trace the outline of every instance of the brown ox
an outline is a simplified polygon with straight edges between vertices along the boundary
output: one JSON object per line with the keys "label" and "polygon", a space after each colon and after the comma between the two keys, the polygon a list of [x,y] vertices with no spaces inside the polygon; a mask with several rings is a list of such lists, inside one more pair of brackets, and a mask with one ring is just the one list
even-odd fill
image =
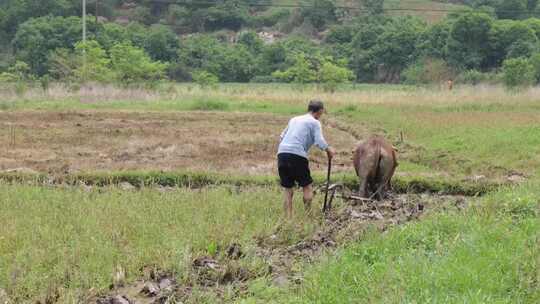
{"label": "brown ox", "polygon": [[390,143],[380,136],[374,136],[358,145],[354,152],[353,161],[356,173],[360,180],[359,195],[365,198],[372,198],[376,196],[379,200],[383,198],[385,191],[389,190],[391,179],[397,166],[396,150]]}

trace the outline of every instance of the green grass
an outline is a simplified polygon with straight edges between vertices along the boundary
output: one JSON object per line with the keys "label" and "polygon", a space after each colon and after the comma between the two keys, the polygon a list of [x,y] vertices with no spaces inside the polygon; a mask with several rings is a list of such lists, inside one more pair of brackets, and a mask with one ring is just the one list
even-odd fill
{"label": "green grass", "polygon": [[[281,193],[274,187],[267,188],[239,189],[227,186],[197,190],[179,189],[164,193],[150,189],[133,192],[110,188],[86,192],[80,188],[52,189],[41,187],[0,184],[0,222],[2,226],[0,232],[0,286],[5,289],[16,303],[29,301],[43,296],[50,290],[62,288],[62,301],[72,303],[81,301],[92,288],[103,291],[107,289],[118,266],[125,268],[129,281],[142,277],[140,269],[144,266],[151,266],[176,273],[180,277],[194,256],[208,254],[207,248],[224,248],[233,242],[239,242],[247,253],[255,235],[264,235],[272,232],[281,217]],[[297,212],[299,224],[304,221],[303,212]]]}
{"label": "green grass", "polygon": [[[407,161],[429,168],[435,172],[441,171],[456,175],[485,175],[491,178],[498,178],[512,171],[518,171],[531,176],[536,176],[539,164],[540,140],[537,135],[540,130],[534,122],[540,120],[540,111],[537,105],[512,106],[508,104],[464,104],[457,106],[398,105],[392,107],[385,105],[371,105],[364,107],[349,105],[338,110],[336,115],[354,126],[360,126],[373,129],[391,139],[396,141],[402,131],[407,143],[419,149],[408,156]],[[406,147],[402,152],[411,152]]]}
{"label": "green grass", "polygon": [[[220,186],[224,185],[242,187],[276,187],[279,183],[279,177],[272,175],[236,175],[207,172],[184,172],[134,171],[102,172],[90,172],[64,175],[55,177],[54,184],[77,186],[83,184],[89,186],[96,186],[100,187],[120,185],[122,183],[127,183],[139,188],[160,186],[167,187],[177,187],[198,188],[210,186]],[[392,179],[392,187],[394,191],[401,193],[419,193],[423,192],[440,193],[454,195],[467,195],[472,196],[481,195],[498,188],[501,184],[488,181],[471,182],[466,180],[436,177],[424,177],[414,175],[414,165],[405,167],[411,174],[404,176],[397,176]],[[16,184],[30,184],[38,186],[51,183],[50,177],[46,174],[0,173],[0,180],[7,183]],[[340,183],[352,189],[358,188],[358,177],[350,171],[332,174],[332,183]],[[326,175],[315,171],[312,175],[315,186],[324,184],[326,180]]]}
{"label": "green grass", "polygon": [[277,303],[536,303],[540,301],[539,271],[540,243],[540,204],[537,198],[540,193],[538,184],[530,184],[516,189],[503,189],[484,198],[465,211],[449,211],[432,215],[421,221],[393,228],[386,233],[381,234],[376,232],[365,234],[365,238],[321,263],[308,268],[304,284],[297,288],[257,294],[262,296],[243,301],[247,303],[273,300]]}

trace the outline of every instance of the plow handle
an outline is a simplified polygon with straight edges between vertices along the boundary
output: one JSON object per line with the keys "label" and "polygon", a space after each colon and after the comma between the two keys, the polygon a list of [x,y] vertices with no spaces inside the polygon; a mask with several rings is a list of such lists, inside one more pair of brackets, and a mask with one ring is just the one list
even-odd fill
{"label": "plow handle", "polygon": [[326,189],[323,207],[322,211],[325,212],[331,208],[330,204],[328,204],[328,195],[330,183],[331,167],[332,159],[328,157],[327,179],[326,182]]}

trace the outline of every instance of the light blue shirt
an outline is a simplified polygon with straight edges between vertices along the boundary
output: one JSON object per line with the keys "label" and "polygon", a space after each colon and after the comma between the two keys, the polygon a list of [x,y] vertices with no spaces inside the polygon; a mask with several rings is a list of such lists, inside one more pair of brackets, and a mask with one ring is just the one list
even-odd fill
{"label": "light blue shirt", "polygon": [[325,150],[329,147],[325,139],[324,139],[320,122],[309,113],[307,114],[292,118],[285,129],[281,134],[281,139],[278,150],[278,154],[285,153],[289,153],[301,156],[301,157],[308,158],[308,151],[314,143],[320,150]]}

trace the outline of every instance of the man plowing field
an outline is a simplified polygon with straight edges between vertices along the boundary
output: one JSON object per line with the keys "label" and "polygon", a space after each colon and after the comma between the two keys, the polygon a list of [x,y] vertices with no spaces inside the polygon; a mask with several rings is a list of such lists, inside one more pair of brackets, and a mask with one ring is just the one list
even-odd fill
{"label": "man plowing field", "polygon": [[316,145],[320,149],[327,152],[329,160],[333,158],[335,154],[335,150],[329,146],[324,138],[320,121],[319,120],[325,111],[323,103],[320,101],[314,100],[309,102],[307,114],[292,118],[281,135],[277,158],[278,158],[278,168],[281,184],[284,189],[284,208],[285,214],[288,218],[292,217],[292,205],[294,190],[296,184],[303,188],[303,199],[305,209],[308,213],[311,209],[311,204],[313,196],[312,179],[309,168],[308,153],[312,145]]}

